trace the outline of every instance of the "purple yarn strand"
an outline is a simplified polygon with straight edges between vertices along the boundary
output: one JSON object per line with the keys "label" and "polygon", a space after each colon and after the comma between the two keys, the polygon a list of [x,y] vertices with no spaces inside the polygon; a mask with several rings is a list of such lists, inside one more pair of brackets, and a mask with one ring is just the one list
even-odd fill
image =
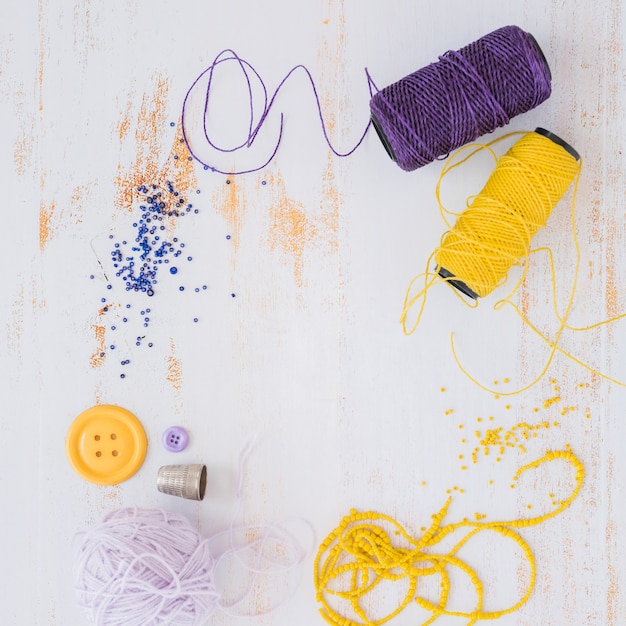
{"label": "purple yarn strand", "polygon": [[[181,116],[182,136],[192,158],[205,167],[215,172],[227,175],[237,175],[260,171],[272,161],[278,151],[282,136],[284,124],[284,115],[281,111],[278,137],[270,155],[261,165],[253,168],[235,171],[227,171],[221,170],[204,161],[192,147],[187,128],[187,118],[189,99],[202,79],[208,75],[207,85],[205,91],[203,114],[203,129],[204,137],[209,146],[222,153],[233,153],[245,148],[251,148],[263,124],[266,120],[280,91],[294,72],[301,70],[305,72],[312,89],[324,138],[331,152],[339,157],[345,157],[354,153],[363,142],[370,126],[369,122],[356,144],[346,152],[340,152],[333,146],[328,134],[316,85],[311,73],[305,65],[296,65],[283,77],[268,102],[268,93],[267,88],[260,75],[251,64],[238,56],[233,50],[225,49],[216,56],[212,63],[197,76],[187,91],[183,101]],[[236,62],[245,78],[248,90],[249,121],[247,137],[242,143],[231,148],[220,147],[211,140],[207,127],[208,111],[214,72],[219,65],[226,62]],[[263,109],[255,126],[255,108],[251,77],[256,77],[263,92]]]}
{"label": "purple yarn strand", "polygon": [[548,98],[551,92],[550,73],[544,57],[532,36],[515,26],[506,26],[491,33],[458,51],[448,51],[435,62],[376,93],[370,101],[370,109],[394,153],[395,160],[402,169],[411,171],[438,159],[444,158],[453,150],[507,124],[512,118],[537,106]]}

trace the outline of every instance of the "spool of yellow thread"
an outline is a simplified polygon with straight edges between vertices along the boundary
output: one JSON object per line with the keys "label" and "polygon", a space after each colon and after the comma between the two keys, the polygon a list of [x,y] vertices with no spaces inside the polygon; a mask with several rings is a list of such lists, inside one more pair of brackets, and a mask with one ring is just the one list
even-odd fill
{"label": "spool of yellow thread", "polygon": [[[401,320],[405,333],[410,334],[416,329],[423,314],[428,290],[438,282],[446,282],[473,300],[487,296],[506,281],[510,268],[522,264],[531,251],[530,245],[535,234],[544,227],[553,210],[581,171],[580,157],[574,148],[554,134],[538,127],[534,132],[525,133],[504,155],[497,159],[496,166],[482,190],[476,195],[450,228],[442,237],[440,245],[428,259],[427,268],[434,262],[436,269],[434,274],[428,270],[412,280],[406,294]],[[460,160],[450,159],[443,169],[437,188],[437,198],[442,179],[454,168],[464,163],[481,149],[488,149],[495,158],[491,145],[511,135],[506,135],[484,146],[467,146],[461,150],[472,150],[470,155]],[[409,312],[418,301],[421,305],[412,325],[407,322]],[[412,295],[413,288],[420,278],[424,280],[422,289]],[[451,214],[439,202],[442,215]]]}
{"label": "spool of yellow thread", "polygon": [[471,298],[484,297],[506,281],[509,270],[527,256],[532,238],[546,223],[552,212],[578,174],[580,157],[574,149],[557,136],[541,128],[520,138],[500,160],[485,186],[459,218],[453,228],[445,234],[435,256],[439,275]]}

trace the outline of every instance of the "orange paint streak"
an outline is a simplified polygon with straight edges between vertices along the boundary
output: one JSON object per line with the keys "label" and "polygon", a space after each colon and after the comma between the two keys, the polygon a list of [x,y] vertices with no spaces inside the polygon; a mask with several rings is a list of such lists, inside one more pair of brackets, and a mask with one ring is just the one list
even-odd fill
{"label": "orange paint streak", "polygon": [[130,132],[131,126],[130,114],[127,112],[123,114],[122,118],[118,124],[117,129],[120,141],[124,141]]}
{"label": "orange paint streak", "polygon": [[43,111],[43,92],[44,70],[44,63],[46,44],[45,30],[43,26],[44,13],[43,0],[38,0],[38,20],[39,42],[38,76],[39,94],[39,110]]}
{"label": "orange paint streak", "polygon": [[96,368],[101,366],[104,362],[104,358],[101,354],[105,353],[106,344],[105,341],[105,327],[100,325],[93,325],[94,332],[97,343],[97,348],[94,353],[90,357],[90,364],[92,368]]}
{"label": "orange paint streak", "polygon": [[170,338],[170,354],[167,358],[167,371],[168,373],[166,379],[173,387],[176,391],[180,391],[182,386],[182,363],[175,355],[175,346],[174,341]]}
{"label": "orange paint streak", "polygon": [[51,236],[51,223],[57,207],[53,201],[49,206],[42,202],[40,205],[39,224],[39,240],[40,250],[43,251]]}
{"label": "orange paint streak", "polygon": [[299,287],[303,287],[303,272],[305,247],[317,236],[317,229],[301,210],[303,206],[286,195],[284,183],[280,175],[273,175],[269,177],[273,188],[278,190],[277,200],[270,210],[271,227],[269,234],[270,247],[272,251],[279,250],[288,255],[293,259],[295,283]]}
{"label": "orange paint streak", "polygon": [[327,231],[327,235],[326,240],[332,253],[338,253],[339,249],[339,226],[340,210],[343,200],[342,194],[340,193],[336,184],[336,178],[334,165],[335,161],[332,154],[329,151],[327,167],[322,176],[322,200],[321,207],[323,212],[322,221]]}
{"label": "orange paint streak", "polygon": [[213,195],[213,203],[218,213],[222,215],[229,227],[234,249],[238,251],[243,220],[247,207],[247,201],[244,193],[244,189],[240,187],[236,181],[231,179],[230,184],[222,185],[217,189]]}
{"label": "orange paint streak", "polygon": [[[187,194],[197,187],[197,180],[192,162],[188,160],[189,155],[179,127],[173,144],[167,154],[163,153],[161,137],[166,125],[167,103],[169,92],[169,81],[158,75],[155,79],[154,91],[144,94],[135,125],[134,139],[135,143],[134,150],[135,157],[133,163],[126,169],[120,165],[116,181],[117,191],[115,205],[122,210],[131,211],[136,198],[137,188],[144,184],[155,184],[162,187],[171,181],[180,193]],[[129,140],[132,125],[130,112],[123,113],[117,128],[121,143]]]}
{"label": "orange paint streak", "polygon": [[74,187],[71,198],[71,218],[76,224],[83,223],[83,218],[84,208],[87,203],[87,198],[89,187],[85,185]]}
{"label": "orange paint streak", "polygon": [[30,164],[32,153],[32,148],[34,144],[34,138],[32,134],[22,133],[20,138],[15,140],[13,143],[13,147],[14,161],[16,169],[16,173],[20,176],[24,175]]}

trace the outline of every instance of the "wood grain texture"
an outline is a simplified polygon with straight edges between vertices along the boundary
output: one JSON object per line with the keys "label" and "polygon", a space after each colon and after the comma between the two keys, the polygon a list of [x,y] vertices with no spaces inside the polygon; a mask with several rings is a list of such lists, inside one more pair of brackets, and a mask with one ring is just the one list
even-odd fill
{"label": "wood grain texture", "polygon": [[[223,48],[232,48],[258,70],[271,93],[291,67],[303,62],[314,75],[331,142],[344,151],[359,139],[369,119],[366,66],[380,88],[501,26],[515,23],[538,38],[553,73],[553,95],[544,104],[512,121],[507,131],[546,127],[573,144],[584,158],[575,214],[582,262],[571,323],[583,326],[626,311],[626,218],[624,18],[620,1],[495,0],[379,3],[341,0],[206,3],[33,0],[12,4],[0,24],[0,171],[5,195],[0,346],[2,409],[0,416],[0,480],[5,510],[1,539],[0,622],[13,625],[61,626],[85,623],[74,603],[72,572],[74,536],[120,506],[162,507],[185,513],[206,535],[238,522],[267,523],[290,515],[308,520],[320,542],[352,508],[391,514],[416,537],[451,496],[447,521],[509,519],[542,510],[567,492],[568,476],[559,470],[531,475],[511,490],[516,469],[550,450],[570,445],[587,469],[583,491],[566,513],[522,533],[537,558],[537,586],[527,605],[498,624],[619,626],[626,623],[626,457],[622,452],[626,390],[559,356],[541,382],[522,395],[487,394],[459,372],[449,349],[452,331],[461,363],[482,381],[506,391],[534,378],[548,351],[511,311],[493,309],[497,293],[469,311],[445,289],[433,290],[422,322],[415,335],[404,337],[399,320],[405,289],[440,239],[443,227],[433,194],[441,163],[407,174],[390,161],[373,132],[353,156],[341,160],[326,149],[307,76],[299,70],[288,80],[248,156],[216,155],[218,166],[236,169],[240,158],[260,162],[272,151],[283,112],[285,129],[277,156],[262,172],[228,178],[189,161],[181,141],[180,112],[187,88]],[[121,282],[103,274],[111,233],[117,240],[134,236],[140,185],[171,181],[200,211],[165,223],[165,233],[187,244],[176,280],[165,273],[149,302],[126,292]],[[75,415],[97,403],[121,404],[141,418],[150,442],[145,464],[132,479],[114,488],[89,485],[73,472],[65,457],[64,436]],[[485,581],[488,610],[512,605],[528,581],[528,568],[512,546],[480,539],[465,553]],[[626,381],[626,322],[564,336],[563,347],[601,372]],[[569,197],[561,203],[535,241],[555,251],[559,307],[563,307],[573,280],[574,257]],[[205,462],[210,475],[205,502],[195,504],[157,493],[157,467],[174,462]],[[321,624],[312,581],[313,553],[304,563],[298,590],[278,611],[256,618],[257,625]],[[556,330],[547,260],[538,254],[518,303],[545,333]],[[241,99],[241,78],[224,72],[214,106],[225,115],[215,129],[221,140],[244,140],[247,102]],[[477,192],[490,166],[477,165],[466,175],[451,179],[447,193],[454,202]],[[160,445],[161,432],[176,422],[190,430],[191,446],[176,459]],[[240,502],[233,496],[238,457],[246,441],[258,437],[246,462]],[[137,348],[134,329],[144,308],[152,308],[144,344]],[[414,606],[391,623],[420,623],[429,615]],[[460,582],[453,601],[470,603],[472,589]],[[235,624],[240,620],[216,613],[210,624]]]}

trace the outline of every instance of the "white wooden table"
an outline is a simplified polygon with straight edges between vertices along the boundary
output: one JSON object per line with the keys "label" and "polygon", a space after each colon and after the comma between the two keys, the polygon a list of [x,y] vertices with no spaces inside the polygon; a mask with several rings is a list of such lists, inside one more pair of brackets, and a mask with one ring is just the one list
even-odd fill
{"label": "white wooden table", "polygon": [[[356,142],[370,115],[365,67],[382,87],[505,24],[516,24],[534,34],[548,58],[554,79],[551,99],[497,133],[545,127],[566,138],[584,157],[577,207],[582,269],[571,323],[584,325],[626,310],[624,158],[624,21],[619,0],[572,0],[397,2],[166,2],[6,1],[0,28],[0,162],[5,222],[2,239],[0,479],[3,507],[0,592],[3,625],[82,625],[72,586],[73,537],[124,505],[184,512],[207,535],[236,522],[270,522],[290,515],[310,521],[319,544],[351,508],[389,513],[416,536],[452,494],[448,522],[485,514],[487,519],[512,519],[541,509],[559,478],[552,473],[511,490],[510,479],[520,466],[568,443],[587,468],[582,493],[564,514],[523,532],[537,559],[537,586],[528,603],[500,624],[626,624],[626,542],[624,389],[558,356],[542,381],[522,395],[496,399],[462,375],[451,355],[449,337],[453,331],[461,360],[479,380],[513,388],[537,374],[548,351],[510,311],[493,311],[496,293],[469,311],[443,286],[432,291],[420,328],[407,338],[398,322],[407,283],[422,267],[444,231],[433,194],[442,163],[405,174],[389,159],[373,131],[352,158],[335,158],[324,143],[308,82],[302,72],[292,76],[276,103],[286,122],[277,157],[259,173],[230,178],[175,159],[182,102],[189,85],[223,48],[231,48],[257,68],[271,92],[293,65],[304,63],[314,75],[333,143],[342,150]],[[178,276],[163,273],[154,297],[128,294],[114,276],[108,286],[94,250],[106,266],[111,243],[133,236],[138,207],[131,190],[170,173],[199,210],[167,226],[185,245]],[[98,403],[120,404],[140,417],[150,441],[145,463],[132,479],[112,488],[81,480],[67,462],[63,441],[74,417]],[[467,554],[486,584],[489,609],[510,607],[523,584],[526,566],[512,547],[478,538]],[[588,364],[625,381],[625,322],[586,333],[569,333],[563,344]],[[178,462],[205,462],[210,476],[205,501],[196,503],[161,494],[155,489],[158,466]],[[320,624],[312,576],[314,554],[304,562],[298,592],[274,612],[256,619],[257,624]],[[536,241],[556,251],[560,299],[572,281],[573,254],[568,201],[562,202]],[[481,431],[549,421],[525,447],[470,459]],[[547,264],[537,258],[523,297],[536,323],[554,329]],[[245,100],[221,96],[219,136],[228,139],[245,130]],[[161,447],[161,433],[175,423],[188,428],[192,442],[178,457]],[[246,463],[239,506],[231,489],[239,453],[253,435],[258,439]],[[449,191],[460,198],[477,192],[489,170],[452,180]],[[263,129],[253,158],[265,156],[276,136],[276,114]],[[428,615],[409,609],[391,624],[421,623]],[[237,155],[221,160],[225,168],[238,167]],[[238,623],[217,613],[211,624]],[[148,329],[139,310],[151,309]],[[136,328],[146,337],[136,346]]]}

